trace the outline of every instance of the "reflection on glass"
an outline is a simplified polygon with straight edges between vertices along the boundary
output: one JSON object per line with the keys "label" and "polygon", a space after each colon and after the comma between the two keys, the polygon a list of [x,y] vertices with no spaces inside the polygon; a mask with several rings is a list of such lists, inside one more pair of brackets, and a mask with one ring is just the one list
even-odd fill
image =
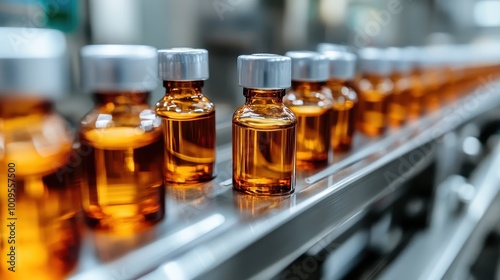
{"label": "reflection on glass", "polygon": [[205,197],[205,192],[211,183],[202,184],[204,183],[200,183],[196,184],[171,184],[167,185],[167,191],[171,197],[177,201],[184,202],[191,202],[196,203],[197,200],[203,200]]}
{"label": "reflection on glass", "polygon": [[268,214],[272,212],[291,208],[294,203],[295,199],[295,195],[283,196],[257,196],[239,193],[234,193],[234,199],[235,205],[243,219],[253,219]]}

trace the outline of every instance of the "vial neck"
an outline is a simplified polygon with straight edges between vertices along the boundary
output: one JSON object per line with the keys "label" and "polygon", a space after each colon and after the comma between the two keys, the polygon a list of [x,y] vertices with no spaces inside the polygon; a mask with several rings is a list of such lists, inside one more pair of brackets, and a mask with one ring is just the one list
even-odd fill
{"label": "vial neck", "polygon": [[291,87],[293,91],[300,92],[321,91],[322,88],[324,84],[323,82],[317,82],[299,81],[292,81],[292,85]]}
{"label": "vial neck", "polygon": [[409,75],[409,73],[407,73],[399,71],[395,71],[391,73],[391,76],[390,76],[393,81],[398,81],[398,80],[407,78]]}
{"label": "vial neck", "polygon": [[244,88],[244,95],[246,98],[246,105],[264,105],[281,104],[284,96],[286,93],[286,89],[254,89]]}
{"label": "vial neck", "polygon": [[362,75],[362,79],[366,79],[372,82],[373,83],[379,83],[383,82],[388,79],[386,76],[378,74],[379,73],[366,73]]}
{"label": "vial neck", "polygon": [[410,75],[417,76],[421,76],[423,73],[423,69],[420,67],[414,67],[411,72]]}
{"label": "vial neck", "polygon": [[171,96],[175,98],[187,98],[198,97],[202,96],[202,88],[205,82],[201,81],[164,81],[163,84],[165,88],[165,96]]}
{"label": "vial neck", "polygon": [[149,92],[104,92],[100,91],[94,93],[94,99],[97,104],[102,105],[110,104],[119,105],[138,105],[147,104],[149,97]]}
{"label": "vial neck", "polygon": [[44,115],[52,113],[54,110],[52,102],[48,100],[37,97],[26,97],[10,96],[0,97],[0,118],[12,118],[29,116],[36,115]]}
{"label": "vial neck", "polygon": [[346,79],[334,78],[330,78],[327,82],[327,86],[330,87],[337,86],[341,86],[346,85],[348,81]]}

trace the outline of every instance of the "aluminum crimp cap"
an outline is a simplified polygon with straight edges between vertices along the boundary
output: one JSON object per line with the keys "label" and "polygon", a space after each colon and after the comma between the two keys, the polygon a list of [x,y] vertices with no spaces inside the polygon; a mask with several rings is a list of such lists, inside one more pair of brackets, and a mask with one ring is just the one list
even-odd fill
{"label": "aluminum crimp cap", "polygon": [[285,55],[291,58],[291,64],[292,62],[291,71],[292,71],[291,78],[294,81],[301,81],[320,82],[328,80],[328,61],[326,57],[316,52],[310,51],[288,51]]}
{"label": "aluminum crimp cap", "polygon": [[329,62],[329,76],[330,78],[350,80],[354,78],[356,71],[356,63],[357,59],[356,55],[350,52],[344,51],[327,51],[323,53]]}
{"label": "aluminum crimp cap", "polygon": [[353,51],[351,47],[346,45],[337,44],[331,43],[319,43],[317,46],[317,50],[319,53],[330,52],[328,51],[347,52],[351,52]]}
{"label": "aluminum crimp cap", "polygon": [[61,96],[69,89],[69,70],[66,39],[63,33],[59,31],[47,29],[31,28],[0,27],[0,95],[13,94],[28,94],[51,98],[56,98]]}
{"label": "aluminum crimp cap", "polygon": [[165,81],[190,81],[207,80],[209,77],[209,62],[208,51],[204,49],[186,48],[172,48],[170,49],[163,49],[158,51],[159,63],[159,78]]}
{"label": "aluminum crimp cap", "polygon": [[155,48],[149,46],[139,45],[87,45],[82,48],[80,53],[81,57],[81,83],[84,89],[89,92],[98,91],[150,91],[156,89],[158,82],[156,75],[157,71],[157,52]]}
{"label": "aluminum crimp cap", "polygon": [[407,74],[411,71],[412,65],[411,57],[401,48],[394,47],[390,47],[385,50],[387,59],[390,61],[391,65],[392,71],[398,72],[403,74]]}
{"label": "aluminum crimp cap", "polygon": [[374,74],[378,75],[385,76],[389,75],[392,69],[392,66],[389,59],[388,60],[386,56],[384,50],[376,48],[368,47],[370,48],[364,48],[358,51],[359,61],[359,66],[361,71],[365,73]]}
{"label": "aluminum crimp cap", "polygon": [[285,89],[291,87],[291,60],[289,57],[273,54],[254,54],[250,55],[240,55],[237,60],[239,77],[239,85],[246,88],[263,89]]}
{"label": "aluminum crimp cap", "polygon": [[416,63],[419,68],[424,69],[428,69],[439,68],[447,65],[447,61],[450,54],[452,54],[450,49],[444,46],[426,46],[424,47],[419,47],[417,50],[418,57]]}

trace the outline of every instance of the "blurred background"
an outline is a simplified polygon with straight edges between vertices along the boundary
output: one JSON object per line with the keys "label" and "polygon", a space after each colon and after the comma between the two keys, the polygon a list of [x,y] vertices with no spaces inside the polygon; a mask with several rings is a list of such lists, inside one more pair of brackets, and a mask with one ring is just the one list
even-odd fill
{"label": "blurred background", "polygon": [[[242,92],[237,84],[236,57],[240,54],[259,52],[266,52],[282,54],[288,50],[315,49],[319,42],[329,42],[349,45],[355,48],[370,46],[395,46],[482,42],[500,39],[500,17],[496,14],[500,7],[500,0],[462,0],[458,1],[432,0],[413,1],[409,0],[282,0],[263,1],[259,0],[150,0],[146,1],[132,0],[83,1],[69,0],[0,0],[0,26],[48,27],[58,29],[66,33],[70,48],[72,64],[72,91],[66,98],[57,103],[59,111],[75,123],[92,107],[90,96],[79,91],[78,51],[85,44],[146,44],[157,48],[182,47],[196,47],[208,49],[210,54],[210,79],[205,83],[206,94],[218,105],[218,120],[225,120],[243,100]],[[162,95],[161,84],[150,99],[153,105]]]}

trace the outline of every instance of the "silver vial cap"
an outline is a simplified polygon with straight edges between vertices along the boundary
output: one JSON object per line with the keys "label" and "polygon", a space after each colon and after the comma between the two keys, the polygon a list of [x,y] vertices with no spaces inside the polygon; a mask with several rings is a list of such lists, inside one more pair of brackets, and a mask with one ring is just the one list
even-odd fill
{"label": "silver vial cap", "polygon": [[155,89],[158,84],[157,75],[157,52],[155,48],[149,46],[139,45],[90,45],[82,47],[81,52],[81,83],[84,89],[89,92],[100,91],[150,91]]}
{"label": "silver vial cap", "polygon": [[159,63],[159,78],[166,81],[188,81],[207,80],[209,77],[209,62],[208,51],[204,49],[184,48],[173,48],[169,49],[163,49],[158,51]]}
{"label": "silver vial cap", "polygon": [[69,72],[66,39],[62,32],[54,30],[33,28],[24,28],[0,27],[0,95],[13,94],[27,94],[50,98],[57,98],[63,95],[69,89]]}
{"label": "silver vial cap", "polygon": [[345,45],[329,43],[319,43],[317,46],[317,50],[319,53],[330,52],[328,51],[346,52],[350,52],[352,51],[351,47]]}
{"label": "silver vial cap", "polygon": [[404,51],[402,48],[390,47],[385,50],[387,59],[390,61],[391,65],[392,71],[397,72],[402,74],[406,74],[410,73],[412,66],[412,60],[409,53]]}
{"label": "silver vial cap", "polygon": [[359,64],[360,70],[364,73],[386,76],[390,74],[392,66],[389,59],[386,58],[384,50],[376,48],[370,48],[364,48],[358,51],[359,60]]}
{"label": "silver vial cap", "polygon": [[408,46],[401,49],[404,55],[410,62],[413,68],[414,67],[418,65],[419,53],[419,48],[414,46]]}
{"label": "silver vial cap", "polygon": [[326,57],[316,52],[310,51],[288,51],[285,55],[291,58],[291,72],[292,70],[291,79],[294,81],[303,81],[318,82],[325,81],[329,78],[328,69],[328,61]]}
{"label": "silver vial cap", "polygon": [[417,48],[416,55],[417,55],[416,62],[419,68],[424,69],[431,69],[439,67],[441,63],[442,57],[440,57],[436,52],[437,49],[433,48],[435,47],[431,47],[425,46],[427,47],[421,47]]}
{"label": "silver vial cap", "polygon": [[291,60],[289,57],[273,54],[253,54],[251,55],[240,55],[238,59],[239,85],[246,88],[263,89],[285,89],[291,87]]}
{"label": "silver vial cap", "polygon": [[356,62],[357,58],[355,54],[345,51],[328,51],[323,53],[329,61],[329,78],[348,80],[352,80],[354,78],[356,71]]}
{"label": "silver vial cap", "polygon": [[436,69],[444,67],[452,67],[457,59],[462,59],[465,57],[469,58],[473,56],[478,54],[482,55],[486,54],[487,56],[487,60],[491,61],[493,57],[485,53],[480,51],[464,54],[466,53],[458,54],[460,53],[455,53],[456,49],[450,46],[427,46],[425,47],[421,47],[417,49],[418,56],[416,60],[417,66],[422,69]]}

